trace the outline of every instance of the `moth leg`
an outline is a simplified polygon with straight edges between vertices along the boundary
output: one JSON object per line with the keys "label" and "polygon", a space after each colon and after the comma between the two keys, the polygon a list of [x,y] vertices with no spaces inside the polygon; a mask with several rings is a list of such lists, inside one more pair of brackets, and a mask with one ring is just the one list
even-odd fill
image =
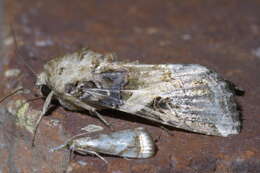
{"label": "moth leg", "polygon": [[90,110],[90,112],[89,110],[90,114],[97,116],[105,125],[112,129],[112,127],[110,123],[103,118],[103,116],[94,109],[95,110]]}
{"label": "moth leg", "polygon": [[73,102],[80,107],[84,109],[89,111],[90,113],[91,114],[96,116],[107,126],[112,129],[112,126],[104,119],[102,115],[97,112],[96,108],[89,105],[74,97],[69,95],[63,95],[63,98],[67,100],[71,100],[69,101]]}
{"label": "moth leg", "polygon": [[102,160],[107,164],[108,164],[108,161],[103,157],[96,152],[95,151],[83,150],[76,150],[76,152],[83,155],[92,154],[96,156]]}
{"label": "moth leg", "polygon": [[108,164],[108,161],[103,157],[96,152],[94,151],[84,151],[90,154],[96,155],[96,156],[102,160],[107,164]]}
{"label": "moth leg", "polygon": [[37,121],[36,122],[33,133],[32,146],[34,146],[35,139],[37,130],[41,120],[48,110],[50,104],[53,96],[54,94],[54,93],[52,90],[47,97],[44,103],[43,108],[39,117]]}
{"label": "moth leg", "polygon": [[170,130],[163,126],[160,126],[160,128],[164,131],[170,136],[174,136],[171,132]]}

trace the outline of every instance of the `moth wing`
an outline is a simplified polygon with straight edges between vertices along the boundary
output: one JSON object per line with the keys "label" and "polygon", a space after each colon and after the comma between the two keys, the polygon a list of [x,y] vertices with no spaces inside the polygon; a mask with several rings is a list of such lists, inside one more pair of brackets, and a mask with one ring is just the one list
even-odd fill
{"label": "moth wing", "polygon": [[77,150],[77,145],[82,150],[80,151],[84,151],[84,146],[86,150],[94,151],[100,153],[119,156],[121,157],[134,158],[147,158],[152,157],[155,153],[155,149],[154,142],[149,133],[143,128],[135,128],[137,129],[132,129],[124,130],[107,134],[102,134],[98,136],[95,138],[87,138],[87,141],[83,138],[76,139],[74,142],[75,144],[75,150]]}
{"label": "moth wing", "polygon": [[[191,131],[211,135],[226,136],[239,133],[240,128],[239,115],[234,98],[234,95],[229,87],[229,84],[216,73],[200,65],[169,65],[164,66],[164,70],[171,73],[171,80],[167,80],[147,85],[148,87],[139,89],[139,92],[134,92],[131,97],[126,100],[124,105],[120,106],[120,110],[140,116],[164,124]],[[143,78],[143,82],[149,82],[155,78],[163,78],[163,77],[154,75],[150,77]]]}
{"label": "moth wing", "polygon": [[[130,64],[129,66],[125,65],[124,69],[131,69],[131,71],[101,73],[102,84],[108,85],[102,88],[88,88],[87,91],[98,100],[95,104],[103,107],[115,109],[137,115],[144,118],[175,127],[195,132],[211,135],[226,136],[238,133],[240,129],[239,114],[234,99],[234,95],[229,87],[228,83],[215,72],[210,70],[203,66],[191,64],[191,65],[147,65]],[[88,99],[82,97],[81,101],[87,104]],[[81,107],[85,106],[80,103]]]}

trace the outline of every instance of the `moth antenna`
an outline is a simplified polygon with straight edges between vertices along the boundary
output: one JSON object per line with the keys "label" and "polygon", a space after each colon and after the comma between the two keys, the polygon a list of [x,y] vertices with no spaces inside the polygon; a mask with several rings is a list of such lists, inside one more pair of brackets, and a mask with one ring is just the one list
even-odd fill
{"label": "moth antenna", "polygon": [[0,104],[2,102],[11,96],[15,95],[16,93],[22,90],[24,90],[24,88],[20,87],[22,88],[19,88],[15,90],[9,94],[5,96],[0,99]]}
{"label": "moth antenna", "polygon": [[15,52],[15,53],[18,57],[19,58],[23,59],[23,63],[32,74],[36,77],[37,77],[37,74],[32,68],[28,63],[27,65],[25,58],[22,56],[21,55],[19,52],[19,48],[18,50],[16,35],[13,27],[10,23],[10,26],[11,32],[13,36],[14,42],[15,48],[14,46]]}
{"label": "moth antenna", "polygon": [[58,146],[51,149],[49,150],[52,152],[53,152],[66,148],[68,146],[70,142],[77,138],[82,137],[80,136],[85,136],[85,135],[90,133],[88,132],[84,132],[86,133],[81,133],[77,135],[72,136],[72,137],[67,140],[66,141],[64,144]]}
{"label": "moth antenna", "polygon": [[66,141],[66,143],[58,146],[50,149],[50,152],[53,152],[66,148],[68,144]]}

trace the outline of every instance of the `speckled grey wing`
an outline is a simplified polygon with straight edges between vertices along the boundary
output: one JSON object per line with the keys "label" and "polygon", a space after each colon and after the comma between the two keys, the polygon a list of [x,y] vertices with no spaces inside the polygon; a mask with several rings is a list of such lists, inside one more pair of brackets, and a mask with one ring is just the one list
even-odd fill
{"label": "speckled grey wing", "polygon": [[46,85],[55,92],[54,94],[62,105],[68,109],[73,110],[90,109],[80,103],[93,106],[96,110],[107,108],[116,109],[143,117],[144,118],[175,127],[195,132],[211,135],[227,136],[238,133],[240,128],[239,116],[234,99],[234,96],[226,81],[216,73],[203,66],[197,65],[170,64],[152,65],[132,63],[128,63],[110,60],[102,55],[89,50],[86,50],[49,61],[44,67],[45,71],[38,75],[37,86]]}
{"label": "speckled grey wing", "polygon": [[227,82],[219,76],[216,72],[212,71],[205,67],[198,65],[183,65],[162,65],[154,67],[150,66],[136,66],[135,68],[141,68],[147,71],[154,71],[148,75],[139,75],[139,78],[143,81],[142,87],[136,88],[139,92],[134,92],[124,103],[119,109],[126,112],[133,113],[139,116],[168,125],[183,129],[190,131],[201,133],[209,135],[226,136],[234,134],[238,134],[240,129],[239,114],[234,100],[234,96]]}
{"label": "speckled grey wing", "polygon": [[148,158],[152,157],[155,153],[155,149],[154,142],[152,138],[148,132],[143,128],[135,128],[137,129],[132,129],[124,130],[108,134],[102,134],[98,136],[95,138],[81,138],[74,140],[74,144],[73,149],[75,151],[79,150],[81,153],[85,151],[88,153],[87,151],[92,151],[105,154],[112,155],[129,158]]}

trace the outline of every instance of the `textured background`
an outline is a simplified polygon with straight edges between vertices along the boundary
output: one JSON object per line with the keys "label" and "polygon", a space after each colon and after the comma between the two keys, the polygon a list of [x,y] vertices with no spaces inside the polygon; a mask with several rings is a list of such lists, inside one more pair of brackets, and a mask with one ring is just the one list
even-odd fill
{"label": "textured background", "polygon": [[[0,85],[0,95],[4,96],[20,85],[32,91],[30,93],[18,94],[1,103],[0,114],[0,172],[61,172],[67,168],[67,172],[124,173],[166,173],[170,172],[183,173],[209,173],[213,172],[222,173],[245,173],[260,172],[260,67],[260,1],[256,0],[247,1],[241,0],[213,0],[209,1],[197,0],[184,1],[180,0],[127,0],[123,1],[115,0],[106,1],[102,0],[37,0],[6,0],[4,3],[0,0],[0,37],[1,52],[0,73],[2,81]],[[25,66],[23,61],[30,65],[36,73],[40,72],[44,63],[53,57],[77,50],[87,46],[99,52],[116,52],[119,60],[138,60],[145,63],[196,63],[205,65],[217,71],[227,79],[235,83],[246,91],[245,95],[236,98],[242,109],[243,128],[240,134],[226,138],[201,135],[170,128],[170,135],[153,124],[130,115],[113,111],[102,112],[108,121],[112,123],[115,129],[122,129],[143,126],[147,128],[155,139],[160,138],[157,143],[158,151],[154,158],[143,160],[129,160],[112,157],[105,157],[110,162],[106,165],[101,159],[90,156],[74,156],[69,163],[67,150],[54,153],[48,152],[49,148],[60,144],[71,136],[79,133],[81,127],[91,123],[99,125],[103,125],[98,119],[78,113],[68,112],[59,107],[54,109],[49,116],[45,116],[38,130],[35,149],[30,147],[31,135],[21,123],[21,119],[14,116],[19,100],[34,98],[37,90],[34,86],[35,78]],[[30,107],[24,113],[27,125],[33,115],[37,115],[43,104],[43,100],[39,100],[29,103]],[[15,31],[21,56],[15,55],[13,37],[10,31],[10,23]],[[17,76],[6,76],[6,71],[14,68],[21,69],[21,74]],[[10,110],[12,115],[5,108]]]}

